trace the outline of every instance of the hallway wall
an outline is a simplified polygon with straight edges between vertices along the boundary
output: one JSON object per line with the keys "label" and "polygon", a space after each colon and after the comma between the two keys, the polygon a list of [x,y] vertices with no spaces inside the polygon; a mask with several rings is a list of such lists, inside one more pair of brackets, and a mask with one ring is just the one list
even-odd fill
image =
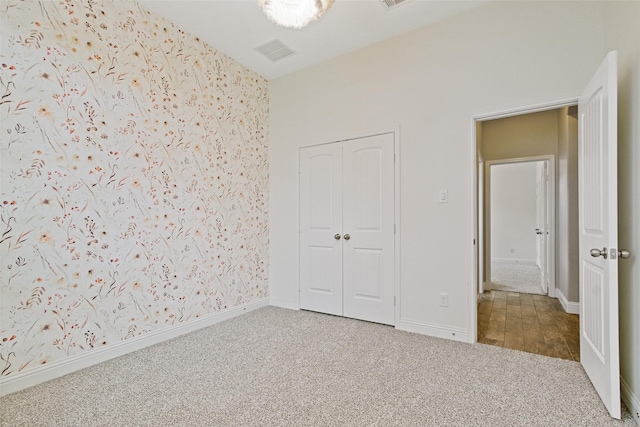
{"label": "hallway wall", "polygon": [[579,302],[579,271],[578,184],[578,119],[569,115],[569,108],[560,108],[558,112],[558,169],[557,192],[557,230],[558,236],[556,258],[556,287],[569,302]]}

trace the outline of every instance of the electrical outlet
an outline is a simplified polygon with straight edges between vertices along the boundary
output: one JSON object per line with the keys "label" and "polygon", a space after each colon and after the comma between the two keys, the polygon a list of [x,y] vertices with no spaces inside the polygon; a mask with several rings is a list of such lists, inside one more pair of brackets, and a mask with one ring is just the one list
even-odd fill
{"label": "electrical outlet", "polygon": [[440,304],[438,304],[442,307],[448,307],[448,294],[446,293],[440,293]]}
{"label": "electrical outlet", "polygon": [[511,254],[515,253],[515,248],[511,248],[510,251],[510,253],[513,253]]}

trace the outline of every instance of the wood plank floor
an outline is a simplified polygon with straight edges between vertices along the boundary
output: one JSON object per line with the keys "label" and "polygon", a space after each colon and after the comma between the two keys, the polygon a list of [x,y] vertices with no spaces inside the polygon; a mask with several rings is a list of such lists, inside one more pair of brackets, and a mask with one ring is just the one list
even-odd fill
{"label": "wood plank floor", "polygon": [[566,313],[558,300],[547,296],[499,291],[490,291],[480,295],[480,300],[478,308],[478,342],[554,357],[578,361],[580,356],[579,325],[579,319],[578,315]]}

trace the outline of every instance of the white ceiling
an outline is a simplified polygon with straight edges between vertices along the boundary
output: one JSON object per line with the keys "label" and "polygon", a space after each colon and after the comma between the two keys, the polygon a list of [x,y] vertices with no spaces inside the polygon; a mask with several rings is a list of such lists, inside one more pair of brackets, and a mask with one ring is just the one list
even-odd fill
{"label": "white ceiling", "polygon": [[[488,3],[489,0],[460,1],[456,0],[409,0],[389,10],[380,0],[337,0],[321,19],[300,30],[284,29],[268,21],[259,8],[256,0],[138,0],[147,10],[161,16],[270,80],[353,51],[358,49],[421,27]],[[271,61],[254,49],[277,38],[296,53],[275,62]]]}

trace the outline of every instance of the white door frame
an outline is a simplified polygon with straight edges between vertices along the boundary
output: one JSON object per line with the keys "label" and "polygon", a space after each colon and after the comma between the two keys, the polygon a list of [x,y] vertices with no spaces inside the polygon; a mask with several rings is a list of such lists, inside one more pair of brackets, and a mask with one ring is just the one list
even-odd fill
{"label": "white door frame", "polygon": [[555,174],[555,154],[546,155],[485,161],[484,179],[485,189],[485,199],[484,203],[485,207],[485,224],[479,224],[479,227],[488,231],[485,235],[484,264],[485,274],[488,280],[483,290],[491,290],[491,223],[491,166],[535,162],[541,161],[547,162],[549,181],[549,191],[545,193],[547,197],[546,206],[547,215],[549,215],[549,227],[548,234],[549,242],[547,246],[549,253],[544,255],[550,260],[549,271],[549,284],[548,295],[555,298],[555,252],[556,232],[555,225],[556,221],[555,200],[555,195],[556,191],[555,186],[556,179]]}
{"label": "white door frame", "polygon": [[537,104],[530,104],[513,108],[484,113],[475,114],[471,116],[470,125],[470,152],[469,157],[472,171],[470,184],[472,205],[472,211],[470,227],[471,235],[469,241],[472,245],[471,255],[472,269],[468,298],[469,304],[468,341],[472,343],[477,342],[477,308],[479,299],[478,256],[478,238],[479,234],[478,213],[478,193],[477,189],[478,179],[477,144],[477,123],[485,121],[550,110],[576,105],[578,104],[579,93],[573,97],[557,99]]}
{"label": "white door frame", "polygon": [[[400,127],[390,130],[384,129],[367,133],[360,133],[342,138],[336,138],[332,140],[324,142],[312,142],[307,144],[303,143],[298,146],[296,156],[296,167],[297,171],[296,186],[296,216],[298,239],[298,249],[300,245],[300,150],[306,148],[316,146],[349,141],[385,134],[393,134],[394,138],[394,210],[395,221],[394,250],[394,286],[395,296],[394,300],[395,314],[395,327],[400,324],[401,314],[401,267],[400,263],[401,225],[400,192]],[[298,255],[297,266],[298,290],[296,294],[295,309],[300,310],[300,285],[301,273],[299,256]]]}

